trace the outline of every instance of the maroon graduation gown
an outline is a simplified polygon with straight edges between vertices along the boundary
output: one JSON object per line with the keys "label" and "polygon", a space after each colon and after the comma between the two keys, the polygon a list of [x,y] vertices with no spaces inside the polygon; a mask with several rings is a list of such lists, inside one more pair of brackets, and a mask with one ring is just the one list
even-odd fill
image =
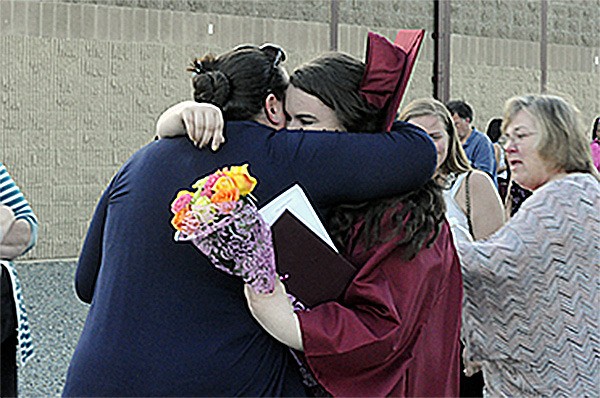
{"label": "maroon graduation gown", "polygon": [[392,396],[397,397],[458,396],[460,364],[460,348],[459,344],[462,292],[461,269],[448,224],[444,221],[439,235],[432,247],[421,250],[414,259],[408,261],[401,259],[402,249],[396,247],[395,243],[399,237],[366,251],[357,245],[348,255],[356,264],[364,264],[348,288],[343,298],[336,302],[327,302],[299,315],[306,360],[317,380],[332,396]]}

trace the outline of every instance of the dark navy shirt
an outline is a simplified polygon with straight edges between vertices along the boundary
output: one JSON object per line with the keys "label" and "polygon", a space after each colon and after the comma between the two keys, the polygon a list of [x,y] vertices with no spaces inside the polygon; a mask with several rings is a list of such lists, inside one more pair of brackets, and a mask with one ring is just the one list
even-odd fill
{"label": "dark navy shirt", "polygon": [[396,124],[398,132],[383,134],[358,134],[315,132],[278,132],[254,122],[227,123],[227,143],[216,153],[200,151],[186,138],[164,139],[150,143],[132,155],[116,174],[99,201],[83,246],[76,273],[76,292],[82,300],[91,304],[83,330],[69,367],[63,394],[67,396],[301,396],[305,394],[297,368],[291,361],[289,350],[265,332],[253,319],[247,308],[241,280],[217,270],[191,243],[174,242],[170,205],[179,189],[189,189],[195,181],[221,167],[248,163],[250,172],[259,181],[254,193],[260,206],[295,183],[301,183],[317,207],[324,209],[337,203],[362,200],[402,193],[420,186],[433,175],[436,159],[435,147],[424,132],[410,124]]}

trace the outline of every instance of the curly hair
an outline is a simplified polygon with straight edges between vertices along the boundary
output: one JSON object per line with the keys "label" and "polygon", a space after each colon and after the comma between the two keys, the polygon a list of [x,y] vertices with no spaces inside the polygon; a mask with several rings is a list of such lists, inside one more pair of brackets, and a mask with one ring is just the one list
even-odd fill
{"label": "curly hair", "polygon": [[[338,206],[332,209],[329,219],[329,227],[333,238],[336,244],[341,247],[347,247],[351,237],[352,229],[357,222],[364,219],[364,225],[358,237],[358,242],[362,243],[367,251],[375,246],[389,241],[398,236],[403,236],[396,241],[397,247],[403,247],[402,259],[409,260],[414,258],[422,248],[431,246],[437,237],[445,217],[445,204],[442,193],[442,189],[434,180],[430,180],[423,187],[396,197],[357,204],[347,204]],[[389,217],[394,227],[391,231],[385,233],[380,230],[384,217]]]}

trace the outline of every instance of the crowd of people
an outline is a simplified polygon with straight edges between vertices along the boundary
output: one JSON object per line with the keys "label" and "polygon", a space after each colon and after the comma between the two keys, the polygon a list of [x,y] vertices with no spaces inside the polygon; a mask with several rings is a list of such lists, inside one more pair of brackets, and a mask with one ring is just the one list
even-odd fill
{"label": "crowd of people", "polygon": [[[191,62],[193,99],[170,106],[157,120],[157,139],[133,154],[115,175],[99,200],[80,254],[75,279],[76,296],[91,306],[68,370],[63,396],[412,396],[595,396],[600,378],[600,323],[598,310],[600,257],[599,119],[595,120],[591,145],[574,104],[551,95],[519,95],[506,101],[503,117],[490,121],[484,134],[474,127],[474,109],[462,99],[443,103],[430,97],[412,100],[398,112],[395,106],[403,88],[375,74],[382,72],[369,63],[383,64],[388,75],[407,67],[404,49],[370,32],[367,63],[342,53],[327,53],[297,67],[289,76],[283,66],[286,52],[275,44],[240,46],[218,56],[208,54]],[[273,293],[256,293],[238,278],[219,271],[191,245],[174,242],[168,207],[178,190],[223,166],[247,163],[260,182],[253,193],[261,206],[297,182],[304,188],[340,251],[358,270],[341,297],[302,310],[292,306],[284,281],[276,280]],[[8,261],[30,249],[36,241],[37,219],[0,162],[0,255]],[[16,396],[16,349],[27,341],[21,320],[22,297],[11,293],[19,287],[14,267],[2,261],[2,396]]]}

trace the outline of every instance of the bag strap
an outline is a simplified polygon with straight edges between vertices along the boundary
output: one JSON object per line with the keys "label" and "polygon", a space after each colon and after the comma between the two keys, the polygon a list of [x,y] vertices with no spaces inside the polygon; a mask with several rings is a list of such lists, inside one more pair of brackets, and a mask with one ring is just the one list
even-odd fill
{"label": "bag strap", "polygon": [[469,178],[473,170],[469,170],[465,178],[466,200],[467,215],[468,228],[470,233],[472,237],[474,237],[472,221],[471,213],[471,209],[470,190]]}

